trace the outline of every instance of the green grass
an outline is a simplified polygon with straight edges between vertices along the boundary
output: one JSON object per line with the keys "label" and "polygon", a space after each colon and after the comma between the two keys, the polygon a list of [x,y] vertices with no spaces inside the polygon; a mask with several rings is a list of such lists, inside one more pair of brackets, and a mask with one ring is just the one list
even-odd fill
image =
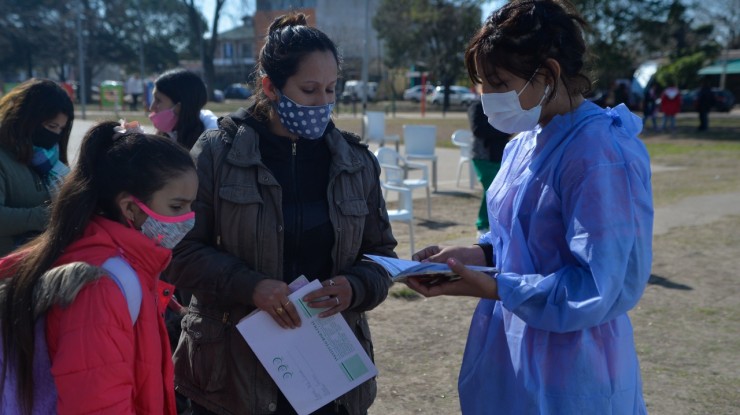
{"label": "green grass", "polygon": [[[740,117],[736,114],[710,113],[710,132],[697,132],[698,116],[695,112],[678,115],[677,122],[677,129],[674,135],[659,134],[646,129],[641,136],[645,142],[652,158],[670,155],[690,154],[698,151],[726,151],[735,152],[740,151]],[[426,117],[420,118],[420,104],[406,101],[398,101],[394,104],[388,101],[368,103],[367,109],[371,111],[383,111],[387,113],[386,122],[386,134],[402,134],[404,124],[428,124],[437,126],[438,148],[455,148],[450,139],[453,132],[458,129],[469,129],[466,111],[464,107],[452,107],[444,117],[438,107],[427,105]],[[337,109],[339,115],[335,117],[335,122],[339,128],[359,134],[362,134],[362,103],[355,106],[340,103]],[[228,114],[247,104],[248,101],[228,100],[222,103],[209,102],[206,107],[218,115]],[[126,112],[121,114],[128,120],[136,120],[145,125],[152,125],[143,113]],[[115,114],[111,111],[105,115],[88,116],[89,119],[116,119]],[[661,138],[671,137],[671,141],[666,141]],[[90,110],[96,110],[97,106],[90,106]],[[663,122],[659,116],[658,127]],[[689,144],[683,140],[693,140]],[[394,105],[396,112],[392,112]]]}
{"label": "green grass", "polygon": [[700,141],[694,140],[690,141],[684,140],[676,140],[678,141],[645,142],[648,151],[653,159],[665,156],[670,156],[691,154],[695,155],[699,152],[707,153],[716,152],[740,152],[740,141]]}

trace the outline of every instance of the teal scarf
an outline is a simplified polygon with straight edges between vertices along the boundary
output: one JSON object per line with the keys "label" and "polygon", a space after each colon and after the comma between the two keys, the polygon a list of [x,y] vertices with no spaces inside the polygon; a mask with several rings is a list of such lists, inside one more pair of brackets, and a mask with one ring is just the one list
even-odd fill
{"label": "teal scarf", "polygon": [[48,149],[37,146],[32,147],[34,151],[31,162],[31,166],[41,178],[53,199],[57,195],[65,177],[70,171],[69,167],[59,160],[59,148],[58,144]]}

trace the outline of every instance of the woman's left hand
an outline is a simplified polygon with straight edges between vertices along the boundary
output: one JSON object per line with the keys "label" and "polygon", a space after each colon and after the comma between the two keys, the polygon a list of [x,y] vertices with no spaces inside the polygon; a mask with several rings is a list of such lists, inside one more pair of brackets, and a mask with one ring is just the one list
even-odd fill
{"label": "woman's left hand", "polygon": [[323,312],[319,314],[320,318],[328,317],[346,310],[350,305],[353,297],[353,293],[351,285],[347,279],[343,276],[338,276],[322,282],[323,287],[306,295],[303,299],[311,308],[327,308]]}

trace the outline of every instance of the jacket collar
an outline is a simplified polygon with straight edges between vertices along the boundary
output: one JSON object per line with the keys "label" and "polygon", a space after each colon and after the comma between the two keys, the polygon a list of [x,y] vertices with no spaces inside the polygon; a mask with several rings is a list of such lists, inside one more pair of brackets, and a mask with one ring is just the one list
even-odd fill
{"label": "jacket collar", "polygon": [[[239,127],[226,158],[229,163],[239,166],[246,167],[262,165],[259,144],[260,135],[269,134],[266,125],[252,117],[247,110],[243,108],[230,116]],[[332,156],[332,174],[344,171],[351,173],[362,170],[362,163],[351,149],[350,139],[359,144],[359,139],[353,137],[347,138],[331,121],[324,136]]]}
{"label": "jacket collar", "polygon": [[113,256],[120,255],[139,273],[145,273],[150,278],[140,275],[140,279],[151,289],[153,289],[156,279],[169,263],[172,255],[171,250],[160,246],[137,230],[97,215],[91,221],[80,239],[74,242],[66,249],[64,254],[57,263],[64,263],[81,260],[97,266],[101,265],[105,260]]}

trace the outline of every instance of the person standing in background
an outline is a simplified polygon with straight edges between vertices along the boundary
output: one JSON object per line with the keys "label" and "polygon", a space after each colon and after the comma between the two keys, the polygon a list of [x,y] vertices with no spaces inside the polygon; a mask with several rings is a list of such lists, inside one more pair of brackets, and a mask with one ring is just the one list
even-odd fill
{"label": "person standing in background", "polygon": [[212,111],[203,109],[207,102],[207,93],[205,84],[199,76],[193,72],[183,69],[173,69],[162,74],[154,81],[153,98],[149,117],[158,133],[169,137],[175,140],[187,149],[191,149],[200,135],[206,130],[218,128],[217,123],[217,117]]}
{"label": "person standing in background", "polygon": [[699,116],[700,123],[697,131],[706,131],[709,127],[709,113],[715,103],[715,99],[708,79],[704,78],[697,97],[697,109]]}
{"label": "person standing in background", "polygon": [[131,95],[131,99],[130,108],[131,111],[138,111],[138,102],[144,91],[144,86],[142,81],[136,73],[133,73],[128,79],[126,83],[126,93]]}
{"label": "person standing in background", "polygon": [[31,79],[19,85],[0,99],[0,256],[4,255],[38,234],[46,228],[49,215],[49,203],[55,197],[64,178],[68,174],[67,147],[74,118],[74,109],[72,101],[66,91],[53,81],[42,79]]}
{"label": "person standing in background", "polygon": [[[468,117],[470,128],[474,137],[472,152],[472,162],[480,183],[483,188],[483,193],[476,222],[476,226],[479,237],[488,232],[489,228],[488,214],[486,202],[486,193],[491,183],[495,177],[500,167],[504,149],[509,140],[510,134],[499,131],[490,125],[487,117],[484,113],[481,101],[479,98],[468,107]],[[480,86],[476,87],[476,93],[480,95]]]}
{"label": "person standing in background", "polygon": [[680,92],[675,82],[672,82],[670,86],[663,91],[661,95],[661,102],[660,106],[663,116],[662,131],[665,131],[670,121],[670,131],[671,133],[675,132],[676,120],[676,114],[680,112],[681,108],[682,100]]}
{"label": "person standing in background", "polygon": [[649,118],[652,120],[652,127],[653,131],[657,131],[657,122],[655,113],[656,111],[657,94],[656,87],[655,83],[651,83],[649,87],[645,89],[643,104],[643,116],[644,114],[643,122],[646,127]]}

